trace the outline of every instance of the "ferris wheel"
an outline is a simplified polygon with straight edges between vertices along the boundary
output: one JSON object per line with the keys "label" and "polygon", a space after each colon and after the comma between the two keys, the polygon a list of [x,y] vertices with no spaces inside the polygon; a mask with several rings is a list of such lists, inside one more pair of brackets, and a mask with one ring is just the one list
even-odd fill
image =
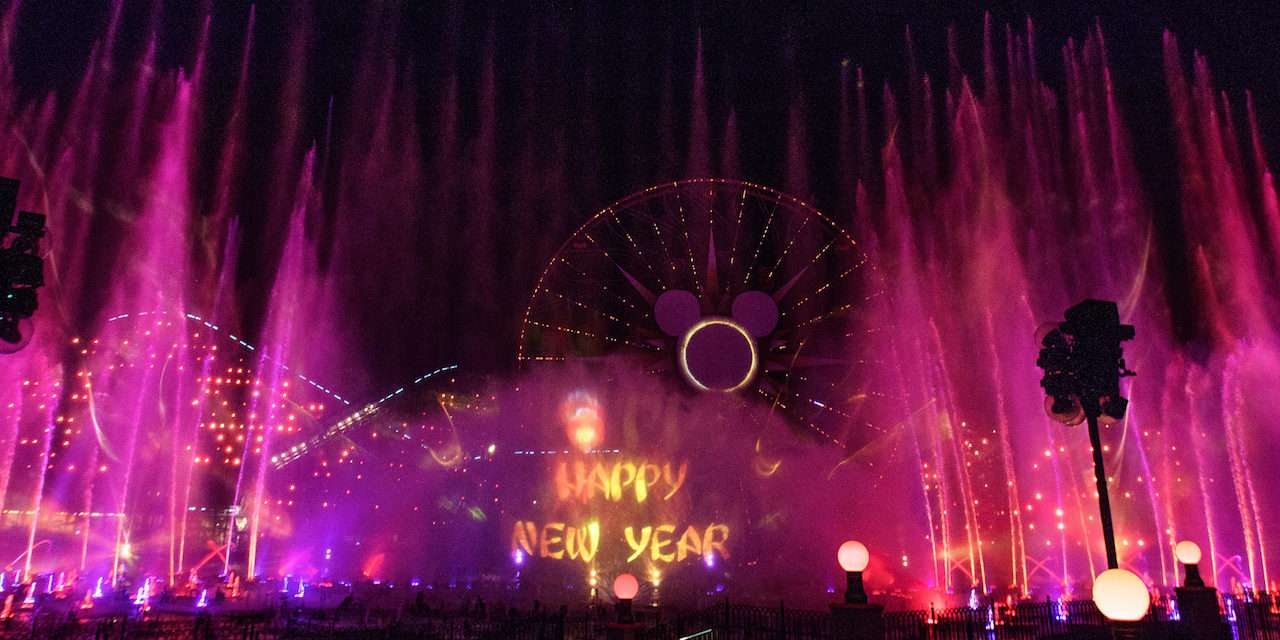
{"label": "ferris wheel", "polygon": [[629,358],[646,371],[685,382],[693,391],[737,396],[748,402],[765,402],[791,418],[799,430],[841,445],[872,421],[870,408],[881,395],[875,391],[878,328],[873,310],[885,290],[876,268],[846,229],[807,203],[761,185],[724,179],[692,179],[655,185],[602,209],[576,230],[551,259],[537,281],[519,331],[518,361],[529,367],[600,358]]}

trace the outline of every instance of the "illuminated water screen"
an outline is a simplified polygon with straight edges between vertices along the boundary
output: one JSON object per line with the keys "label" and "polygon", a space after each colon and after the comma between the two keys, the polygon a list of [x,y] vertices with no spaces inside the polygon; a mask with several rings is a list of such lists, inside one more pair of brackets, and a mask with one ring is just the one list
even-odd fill
{"label": "illuminated water screen", "polygon": [[[1118,99],[1100,30],[1066,43],[1051,83],[1036,63],[1033,28],[985,29],[980,74],[954,69],[946,83],[914,70],[881,90],[860,66],[834,59],[822,91],[788,93],[768,137],[743,126],[750,100],[726,98],[695,33],[683,34],[691,56],[659,64],[649,107],[606,107],[598,70],[563,67],[551,23],[529,26],[528,38],[452,43],[433,65],[415,65],[390,47],[398,16],[372,9],[346,72],[326,74],[315,26],[245,9],[175,23],[131,15],[119,1],[104,8],[68,81],[43,83],[16,64],[30,37],[15,3],[0,20],[0,175],[22,179],[21,206],[49,213],[48,275],[31,345],[0,360],[0,579],[58,576],[51,588],[203,584],[222,575],[300,585],[365,579],[536,596],[547,602],[605,598],[618,573],[640,576],[640,601],[693,602],[712,596],[824,603],[844,584],[834,550],[853,537],[871,551],[866,581],[874,596],[919,603],[944,594],[1082,598],[1105,565],[1087,435],[1045,415],[1034,333],[1084,297],[1116,300],[1138,337],[1127,345],[1129,415],[1102,433],[1122,564],[1158,586],[1177,583],[1176,541],[1198,541],[1205,580],[1222,588],[1273,586],[1280,577],[1280,486],[1267,463],[1280,453],[1278,431],[1280,209],[1252,101],[1216,91],[1203,57],[1188,58],[1166,34],[1163,72],[1180,211],[1162,210],[1142,180],[1128,124],[1145,114]],[[567,77],[584,95],[545,97],[539,87]],[[612,128],[646,132],[620,144]]]}

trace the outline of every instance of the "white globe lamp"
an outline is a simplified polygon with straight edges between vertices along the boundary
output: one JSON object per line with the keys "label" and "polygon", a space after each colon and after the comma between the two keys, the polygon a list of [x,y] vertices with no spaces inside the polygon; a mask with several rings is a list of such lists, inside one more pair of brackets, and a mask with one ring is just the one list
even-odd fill
{"label": "white globe lamp", "polygon": [[632,614],[632,601],[638,593],[639,585],[637,578],[629,573],[622,573],[616,577],[613,586],[614,595],[617,600],[618,621],[623,624],[630,624],[634,622]]}
{"label": "white globe lamp", "polygon": [[1177,560],[1185,566],[1185,577],[1184,586],[1190,588],[1203,588],[1205,584],[1198,570],[1198,565],[1203,555],[1198,544],[1190,540],[1183,540],[1175,545],[1174,554]]}
{"label": "white globe lamp", "polygon": [[837,555],[838,563],[846,573],[847,583],[845,598],[845,604],[868,604],[868,598],[863,584],[862,573],[866,568],[869,562],[869,553],[865,545],[858,541],[850,540],[845,542],[839,547]]}
{"label": "white globe lamp", "polygon": [[1148,587],[1139,576],[1129,570],[1117,568],[1108,570],[1098,575],[1093,584],[1092,596],[1096,606],[1109,620],[1121,622],[1137,622],[1145,617],[1150,607],[1150,593]]}

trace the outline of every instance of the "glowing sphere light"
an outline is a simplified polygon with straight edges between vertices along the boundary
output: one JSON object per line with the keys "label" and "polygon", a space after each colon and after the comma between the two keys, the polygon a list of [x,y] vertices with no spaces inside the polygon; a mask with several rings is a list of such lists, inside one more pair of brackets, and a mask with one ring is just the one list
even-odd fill
{"label": "glowing sphere light", "polygon": [[842,569],[847,572],[860,572],[865,570],[869,561],[869,553],[866,547],[862,543],[852,540],[844,542],[839,548],[838,553],[838,561]]}
{"label": "glowing sphere light", "polygon": [[1176,544],[1174,551],[1174,555],[1179,562],[1185,565],[1194,565],[1200,562],[1202,555],[1199,545],[1187,539]]}
{"label": "glowing sphere light", "polygon": [[869,553],[865,545],[857,541],[850,540],[843,543],[838,549],[837,558],[841,567],[846,573],[847,584],[845,594],[845,605],[866,605],[869,600],[863,584],[862,573],[867,567],[869,560]]}
{"label": "glowing sphere light", "polygon": [[1093,600],[1100,611],[1110,620],[1126,622],[1138,621],[1145,617],[1150,607],[1150,593],[1146,584],[1133,572],[1118,568],[1106,570],[1095,579],[1092,592]]}
{"label": "glowing sphere light", "polygon": [[632,600],[638,592],[639,586],[638,581],[635,576],[629,573],[622,573],[614,580],[613,589],[615,597],[620,600]]}
{"label": "glowing sphere light", "polygon": [[1195,589],[1201,589],[1205,587],[1205,583],[1199,571],[1198,565],[1202,555],[1199,545],[1188,539],[1175,544],[1174,553],[1177,560],[1184,565],[1185,573],[1184,587]]}

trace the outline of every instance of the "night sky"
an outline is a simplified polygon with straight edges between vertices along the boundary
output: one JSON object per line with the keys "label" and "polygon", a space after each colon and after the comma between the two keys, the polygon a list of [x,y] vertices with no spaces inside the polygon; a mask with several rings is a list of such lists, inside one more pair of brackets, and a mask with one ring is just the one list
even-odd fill
{"label": "night sky", "polygon": [[[525,219],[504,198],[510,187],[507,165],[529,127],[559,133],[569,181],[558,223],[537,231],[560,238],[599,207],[655,182],[682,176],[694,55],[701,34],[713,153],[730,105],[737,112],[743,178],[782,187],[787,107],[801,95],[807,115],[810,193],[798,194],[831,211],[839,206],[835,172],[839,69],[843,59],[863,68],[870,87],[887,83],[901,94],[908,67],[904,33],[910,27],[918,69],[946,89],[952,75],[946,49],[948,26],[955,25],[960,67],[980,84],[983,12],[990,11],[996,49],[1002,58],[1004,25],[1033,20],[1040,75],[1051,87],[1061,88],[1061,47],[1069,37],[1083,38],[1097,19],[1106,36],[1109,61],[1164,246],[1183,246],[1176,195],[1176,161],[1160,57],[1162,30],[1177,34],[1185,57],[1195,48],[1208,56],[1216,84],[1231,96],[1242,120],[1244,90],[1252,90],[1273,161],[1280,146],[1280,87],[1274,62],[1280,54],[1280,9],[1176,2],[1164,9],[1145,2],[997,3],[638,3],[424,3],[386,8],[376,21],[360,2],[273,2],[259,4],[250,82],[250,140],[268,140],[278,124],[277,99],[285,78],[302,73],[302,139],[323,146],[328,126],[335,141],[361,98],[354,94],[361,55],[393,61],[398,80],[416,99],[424,157],[436,146],[442,89],[456,73],[460,140],[475,134],[480,74],[487,50],[493,52],[497,98],[497,214],[499,254],[520,242]],[[52,89],[65,99],[74,89],[94,40],[102,36],[110,5],[96,2],[25,3],[21,8],[15,65],[19,85],[28,100]],[[245,185],[238,193],[242,244],[236,276],[245,327],[258,326],[283,235],[283,218],[262,213],[273,157],[265,141],[247,154]],[[497,369],[510,365],[517,322],[534,276],[530,267],[551,257],[545,255],[513,269],[502,290],[485,293],[497,302],[481,325],[498,338],[488,347],[431,344],[384,356],[385,381],[397,379],[428,363],[459,356]],[[207,100],[202,105],[202,170],[211,175],[235,83],[248,2],[218,2],[213,5]],[[191,11],[186,3],[128,3],[118,60],[136,60],[150,30],[158,33],[157,67],[192,67],[202,11]],[[438,334],[476,326],[466,312],[431,316],[439,300],[414,300],[414,292],[399,288],[350,300],[353,315],[388,331],[367,339],[366,352],[383,353],[428,326]],[[330,204],[324,219],[310,221],[311,231],[329,240],[363,224],[360,219],[338,215]],[[1175,275],[1186,271],[1182,251],[1165,251],[1168,295],[1176,314],[1185,288]],[[283,64],[291,33],[307,33],[307,66],[298,70]],[[419,320],[386,324],[364,306],[388,304]],[[1196,342],[1202,332],[1194,317],[1175,318],[1179,339]],[[451,266],[473,259],[459,243],[440,242]],[[454,298],[474,296],[461,281],[444,295]],[[875,145],[885,137],[873,112]],[[873,90],[870,110],[879,111],[879,90]],[[331,98],[336,118],[327,119]],[[91,327],[91,314],[77,321]]]}

